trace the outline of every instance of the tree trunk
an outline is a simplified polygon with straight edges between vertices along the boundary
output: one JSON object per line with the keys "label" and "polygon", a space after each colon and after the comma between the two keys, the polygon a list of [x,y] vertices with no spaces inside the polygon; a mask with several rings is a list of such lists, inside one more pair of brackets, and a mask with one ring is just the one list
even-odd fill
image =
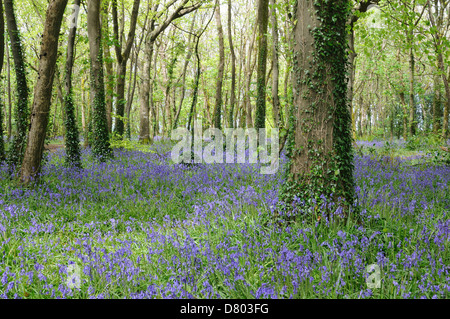
{"label": "tree trunk", "polygon": [[[430,1],[428,1],[428,11],[431,24],[437,31],[433,34],[435,52],[437,56],[438,65],[438,69],[442,76],[442,80],[444,85],[446,96],[446,102],[443,114],[442,137],[444,140],[447,136],[448,124],[448,110],[450,106],[450,93],[449,80],[446,76],[444,60],[442,49],[442,44],[441,31],[444,18],[443,14],[448,2],[443,4],[436,1],[434,9],[437,20],[437,22],[434,16]],[[435,94],[434,99],[433,126],[433,131],[437,134],[440,128],[440,122],[439,118],[441,115],[440,87],[438,77],[435,77],[434,82],[435,86],[434,90]],[[439,92],[439,98],[438,100],[436,92]]]}
{"label": "tree trunk", "polygon": [[400,100],[402,105],[403,113],[403,136],[404,140],[406,140],[408,135],[408,121],[407,110],[407,106],[404,92],[400,92]]}
{"label": "tree trunk", "polygon": [[230,102],[230,106],[228,124],[230,128],[234,127],[233,117],[236,101],[236,92],[235,94],[236,88],[236,57],[233,44],[232,31],[231,25],[232,23],[232,13],[231,15],[232,0],[228,0],[228,34],[229,42],[231,57],[231,85]]}
{"label": "tree trunk", "polygon": [[[128,88],[127,103],[125,113],[126,113],[127,121],[127,128],[126,132],[128,140],[129,139],[131,139],[131,120],[130,115],[136,86],[137,74],[137,67],[138,53],[136,50],[135,57],[134,61],[132,56],[131,65],[131,71],[130,78],[132,74],[133,82],[131,86],[130,84]],[[134,73],[133,70],[133,66],[134,68]]]}
{"label": "tree trunk", "polygon": [[442,101],[441,97],[439,76],[435,74],[434,79],[434,83],[433,110],[433,133],[437,135],[438,134],[440,133],[441,125],[440,127],[440,122],[442,115]]}
{"label": "tree trunk", "polygon": [[[413,35],[411,34],[407,36],[410,40],[409,59],[410,73],[409,86],[410,92],[409,97],[410,115],[409,113],[410,135],[414,136],[416,131],[415,112],[415,106],[414,97],[415,93],[414,88],[415,64],[415,60],[413,48]],[[412,29],[410,32],[412,33]]]}
{"label": "tree trunk", "polygon": [[101,0],[89,0],[88,5],[87,25],[89,42],[91,70],[91,91],[93,95],[92,100],[93,105],[92,110],[93,142],[93,154],[98,160],[103,161],[113,156],[109,141],[106,113],[105,102],[104,76],[103,71],[103,57],[101,35],[100,12],[100,4]]}
{"label": "tree trunk", "polygon": [[[0,0],[0,75],[1,73],[3,68],[4,56],[4,43],[5,45],[4,36],[4,24],[3,5],[2,0]],[[0,97],[0,163],[4,161],[5,157],[4,139],[3,136],[3,109],[4,107],[1,95]]]}
{"label": "tree trunk", "polygon": [[11,82],[10,75],[11,77],[10,62],[9,48],[6,44],[5,47],[6,51],[7,67],[7,81],[8,101],[8,122],[7,127],[8,137],[8,141],[12,140],[11,139],[12,133],[12,105],[11,86]]}
{"label": "tree trunk", "polygon": [[125,46],[122,53],[122,42],[120,37],[123,37],[123,27],[120,36],[118,31],[117,10],[117,0],[112,0],[112,6],[114,29],[115,43],[115,47],[118,64],[118,68],[116,90],[116,113],[117,117],[115,123],[115,131],[121,139],[124,133],[124,122],[123,122],[125,106],[126,105],[125,96],[126,67],[134,40],[137,20],[140,2],[140,0],[134,0],[131,16],[130,24],[130,28]]}
{"label": "tree trunk", "polygon": [[[196,39],[194,50],[197,62],[196,69],[196,73],[193,91],[193,98],[188,117],[188,130],[192,132],[193,132],[193,122],[192,124],[193,119],[196,109],[196,105],[198,96],[199,84],[201,72],[201,62],[198,48],[199,44],[200,38],[204,32],[205,32],[211,21],[214,15],[214,13],[213,13],[201,32],[197,35],[195,35]],[[205,95],[205,100],[206,98],[206,93]]]}
{"label": "tree trunk", "polygon": [[196,58],[197,62],[195,79],[193,91],[193,96],[191,105],[188,117],[188,129],[190,132],[193,128],[193,127],[192,123],[194,114],[194,110],[197,102],[198,94],[199,83],[201,71],[201,62],[198,50],[198,47],[200,36],[197,36],[197,38],[194,51],[195,51]]}
{"label": "tree trunk", "polygon": [[272,53],[272,67],[273,71],[272,80],[272,93],[273,105],[272,109],[273,113],[274,126],[278,128],[278,127],[283,126],[282,119],[280,116],[280,105],[278,92],[279,90],[279,68],[278,53],[279,49],[278,38],[278,28],[277,19],[276,4],[276,0],[271,0],[272,27],[272,36],[273,40]]}
{"label": "tree trunk", "polygon": [[71,167],[81,167],[81,155],[79,145],[79,134],[76,117],[75,116],[75,106],[73,101],[72,82],[72,72],[74,60],[75,42],[78,15],[80,6],[80,0],[74,0],[71,19],[69,27],[69,31],[65,72],[65,107],[66,117],[65,121],[66,131],[66,163]]}
{"label": "tree trunk", "polygon": [[181,96],[177,112],[176,111],[175,119],[173,127],[173,129],[176,129],[178,125],[179,117],[181,112],[182,106],[185,96],[186,87],[185,86],[186,82],[186,78],[187,68],[189,64],[190,60],[192,56],[192,36],[196,18],[196,14],[195,12],[191,23],[188,39],[188,45],[187,43],[188,50],[185,61],[183,69],[182,83],[181,86]]}
{"label": "tree trunk", "polygon": [[222,90],[224,70],[224,64],[225,60],[224,53],[224,41],[223,30],[221,22],[220,8],[217,4],[215,13],[219,42],[219,58],[218,73],[217,77],[215,98],[214,121],[214,127],[220,129],[221,129],[221,111],[223,102],[222,99]]}
{"label": "tree trunk", "polygon": [[[111,133],[112,131],[112,108],[114,92],[114,83],[113,64],[113,60],[110,51],[110,47],[106,41],[104,41],[103,46],[105,60],[106,80],[106,93],[105,97],[106,109],[107,122],[108,132]],[[109,4],[109,0],[103,2],[102,15],[101,17],[102,21],[103,34],[109,35],[108,10]]]}
{"label": "tree trunk", "polygon": [[232,127],[244,127],[243,120],[243,104],[244,106],[243,95],[243,68],[245,65],[245,56],[246,42],[246,38],[243,34],[243,31],[241,31],[241,36],[239,54],[240,57],[238,75],[238,82],[237,89],[238,93],[237,98],[237,107],[235,107],[234,126]]}
{"label": "tree trunk", "polygon": [[[150,82],[151,56],[153,53],[153,45],[158,36],[169,26],[172,21],[181,17],[199,8],[202,3],[200,2],[187,8],[185,6],[189,0],[184,0],[174,11],[171,15],[164,20],[165,21],[155,28],[155,20],[162,15],[166,11],[162,10],[150,23],[150,30],[148,36],[147,34],[146,57],[150,56],[150,59],[146,59],[146,63],[144,65],[144,70],[143,87],[141,88],[140,109],[140,129],[139,138],[140,142],[145,144],[149,142],[149,107],[154,111],[151,115],[154,125],[153,136],[155,136],[157,127],[157,113],[156,108],[153,104],[152,99],[152,86]],[[157,3],[152,11],[157,12],[158,5]]]}
{"label": "tree trunk", "polygon": [[255,124],[255,128],[265,128],[266,106],[265,79],[266,75],[267,53],[267,40],[268,18],[268,0],[259,0],[258,3],[257,19],[258,29],[258,56],[257,79],[257,94],[256,105]]}
{"label": "tree trunk", "polygon": [[245,102],[246,108],[245,106],[246,111],[245,112],[246,124],[247,128],[253,128],[252,110],[250,96],[250,86],[253,72],[255,64],[256,64],[256,58],[253,64],[251,63],[252,59],[251,59],[253,51],[254,43],[256,36],[256,31],[255,33],[254,31],[252,40],[250,45],[249,48],[247,56],[248,61],[247,61],[246,84]]}
{"label": "tree trunk", "polygon": [[[144,52],[145,60],[143,74],[143,79],[141,84],[140,99],[140,128],[139,139],[140,143],[144,144],[148,144],[150,142],[149,119],[149,110],[150,106],[149,99],[151,96],[150,88],[151,68],[154,42],[150,40],[145,46]],[[152,119],[157,115],[152,111]],[[154,23],[154,21],[151,21],[151,27]]]}
{"label": "tree trunk", "polygon": [[66,5],[68,0],[52,0],[48,6],[42,39],[38,77],[35,87],[34,98],[32,110],[30,131],[28,136],[28,140],[21,169],[20,178],[23,183],[29,183],[40,172],[41,166],[42,155],[44,148],[44,143],[47,127],[51,96],[57,56],[57,51],[60,28]]}
{"label": "tree trunk", "polygon": [[13,0],[5,0],[4,4],[5,14],[9,36],[11,44],[11,50],[14,62],[16,76],[17,90],[17,105],[15,113],[17,129],[13,143],[13,144],[8,153],[8,163],[17,166],[22,162],[23,156],[25,150],[26,144],[27,133],[29,125],[28,96],[28,88],[26,78],[25,68],[19,30],[18,29],[14,12]]}
{"label": "tree trunk", "polygon": [[290,160],[287,172],[287,182],[283,184],[282,199],[289,207],[292,203],[295,194],[308,205],[314,199],[318,201],[322,195],[338,203],[343,200],[345,209],[352,205],[354,197],[353,164],[351,129],[351,118],[347,103],[346,56],[347,45],[346,28],[349,6],[348,0],[327,1],[323,0],[298,1],[294,19],[294,51],[293,70],[294,82],[294,115],[290,119],[287,147],[287,154]]}

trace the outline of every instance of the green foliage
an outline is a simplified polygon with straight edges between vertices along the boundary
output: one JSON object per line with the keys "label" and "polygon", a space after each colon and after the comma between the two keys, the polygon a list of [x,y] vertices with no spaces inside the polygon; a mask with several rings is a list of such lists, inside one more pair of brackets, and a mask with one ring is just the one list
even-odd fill
{"label": "green foliage", "polygon": [[413,151],[422,149],[423,145],[424,145],[423,142],[422,138],[416,135],[417,136],[411,136],[407,141],[406,146],[405,146],[407,150]]}
{"label": "green foliage", "polygon": [[134,150],[142,152],[151,153],[155,153],[155,152],[152,147],[147,144],[143,144],[138,141],[133,141],[128,139],[124,139],[119,136],[116,135],[118,134],[114,134],[110,141],[112,150],[113,149],[119,148],[118,149],[130,150]]}

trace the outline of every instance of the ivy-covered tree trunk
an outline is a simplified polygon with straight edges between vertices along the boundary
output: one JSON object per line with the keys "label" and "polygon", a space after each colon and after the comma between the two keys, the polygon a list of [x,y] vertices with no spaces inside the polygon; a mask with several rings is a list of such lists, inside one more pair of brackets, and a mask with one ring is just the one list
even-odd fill
{"label": "ivy-covered tree trunk", "polygon": [[103,67],[103,57],[101,35],[100,12],[100,4],[101,0],[89,0],[88,5],[87,25],[89,42],[91,73],[91,91],[93,95],[92,100],[92,126],[92,138],[93,154],[98,160],[103,161],[113,156],[112,151],[110,147],[105,105],[105,93]]}
{"label": "ivy-covered tree trunk", "polygon": [[268,8],[269,0],[259,0],[258,3],[257,19],[258,27],[258,56],[257,79],[257,94],[256,105],[255,124],[255,128],[265,128],[266,102],[265,104],[266,96],[266,91],[265,81],[266,75],[267,53],[267,40],[268,18]]}
{"label": "ivy-covered tree trunk", "polygon": [[323,195],[336,202],[340,199],[346,208],[353,203],[354,195],[353,164],[351,126],[351,118],[347,101],[347,82],[346,75],[347,53],[347,33],[346,24],[350,8],[349,0],[328,1],[324,0],[306,0],[297,2],[294,20],[296,21],[293,32],[294,42],[293,73],[294,104],[289,120],[291,129],[289,133],[287,145],[287,154],[290,159],[287,169],[287,180],[282,189],[282,198],[288,206],[292,203],[294,195],[305,201],[306,206]]}
{"label": "ivy-covered tree trunk", "polygon": [[69,32],[67,50],[67,55],[65,69],[65,98],[64,98],[66,117],[65,116],[66,137],[65,141],[66,145],[66,162],[69,167],[81,167],[81,156],[79,144],[79,133],[75,113],[75,107],[72,95],[72,71],[74,59],[75,40],[76,36],[77,22],[80,5],[80,0],[74,0],[70,24],[69,25]]}
{"label": "ivy-covered tree trunk", "polygon": [[224,54],[224,40],[222,24],[221,25],[220,5],[216,5],[215,14],[216,12],[216,20],[219,42],[219,59],[218,72],[216,84],[215,103],[214,116],[214,127],[220,129],[221,129],[221,114],[223,101],[222,100],[222,90],[224,70],[225,59]]}
{"label": "ivy-covered tree trunk", "polygon": [[[1,74],[3,66],[4,58],[4,45],[5,41],[4,36],[4,24],[3,5],[2,0],[0,0],[0,74]],[[4,105],[3,104],[2,98],[0,95],[0,163],[4,161],[5,159],[5,152],[3,134],[3,109]]]}
{"label": "ivy-covered tree trunk", "polygon": [[47,10],[42,41],[37,81],[35,85],[34,98],[32,109],[30,131],[28,136],[28,140],[21,169],[20,178],[23,183],[29,183],[40,171],[45,138],[47,128],[53,82],[57,57],[58,39],[65,8],[68,0],[52,0],[49,5]]}
{"label": "ivy-covered tree trunk", "polygon": [[11,165],[17,166],[21,163],[25,149],[26,144],[26,140],[29,123],[28,98],[28,89],[22,47],[20,38],[20,34],[18,29],[14,12],[14,7],[13,0],[5,0],[4,4],[5,14],[11,46],[11,51],[13,58],[16,77],[17,89],[17,103],[15,113],[15,118],[17,129],[14,138],[12,147],[10,147],[7,157],[7,162]]}

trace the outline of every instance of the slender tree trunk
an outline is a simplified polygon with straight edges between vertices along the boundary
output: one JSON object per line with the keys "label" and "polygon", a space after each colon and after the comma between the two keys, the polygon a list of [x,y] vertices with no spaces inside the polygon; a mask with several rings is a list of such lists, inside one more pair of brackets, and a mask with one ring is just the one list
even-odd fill
{"label": "slender tree trunk", "polygon": [[347,92],[349,104],[349,108],[352,115],[352,124],[354,121],[353,98],[353,94],[355,74],[355,60],[357,55],[355,51],[354,42],[354,23],[350,23],[349,42],[348,40],[349,44],[348,62],[349,60],[348,67],[348,87]]}
{"label": "slender tree trunk", "polygon": [[[116,90],[116,114],[117,116],[115,124],[115,131],[121,139],[124,133],[124,122],[123,122],[125,106],[126,104],[125,95],[126,67],[134,40],[137,20],[140,2],[140,0],[134,0],[131,16],[130,24],[130,28],[125,46],[122,53],[122,41],[119,37],[117,15],[117,0],[112,0],[112,6],[115,41],[115,47],[118,64],[118,68]],[[123,37],[123,26],[122,28],[120,37]]]}
{"label": "slender tree trunk", "polygon": [[214,117],[214,127],[220,129],[221,129],[221,114],[223,101],[222,100],[222,90],[224,70],[224,64],[225,60],[224,53],[224,41],[223,30],[221,22],[220,7],[221,6],[217,5],[215,10],[216,16],[215,14],[219,41],[219,59],[218,72],[216,86],[215,102]]}
{"label": "slender tree trunk", "polygon": [[403,113],[403,136],[404,140],[406,140],[408,135],[408,120],[407,109],[407,105],[404,92],[400,92],[399,97],[400,95],[400,100],[402,105]]}
{"label": "slender tree trunk", "polygon": [[105,102],[104,76],[103,71],[103,57],[101,35],[100,12],[100,4],[101,0],[89,0],[88,5],[87,25],[89,42],[91,70],[91,91],[93,95],[92,100],[93,105],[92,109],[93,137],[93,154],[98,160],[103,161],[113,156],[109,141],[106,113]]}
{"label": "slender tree trunk", "polygon": [[[5,43],[4,34],[4,25],[3,4],[3,0],[0,0],[0,75],[1,73],[3,68],[4,56],[4,47]],[[0,97],[0,163],[4,161],[5,159],[5,154],[3,130],[3,109],[4,107],[1,95]]]}
{"label": "slender tree trunk", "polygon": [[12,106],[11,85],[11,81],[10,77],[11,73],[10,66],[10,61],[9,48],[6,44],[5,46],[6,50],[7,68],[7,81],[8,101],[8,122],[7,126],[8,136],[8,141],[10,141],[12,136]]}
{"label": "slender tree trunk", "polygon": [[[141,143],[148,143],[150,139],[146,137],[149,136],[149,108],[155,111],[152,116],[154,123],[153,137],[156,134],[157,124],[159,120],[159,114],[152,102],[152,87],[150,80],[151,58],[146,60],[149,64],[144,64],[144,74],[143,87],[141,88],[140,111],[140,129],[139,138]],[[154,27],[155,19],[163,14],[164,10],[160,12],[156,18],[152,20],[149,34],[147,36],[146,55],[149,56],[151,51],[153,55],[153,45],[158,36],[169,26],[172,21],[181,17],[197,9],[201,6],[202,2],[196,4],[188,7],[185,7],[189,0],[183,0],[181,4],[174,10],[172,14],[165,19],[158,27]],[[152,11],[157,13],[159,4],[157,3]],[[148,84],[146,81],[148,76]],[[155,55],[156,60],[157,55]]]}
{"label": "slender tree trunk", "polygon": [[434,89],[433,104],[433,133],[435,134],[439,134],[441,129],[440,125],[440,121],[442,116],[441,107],[442,102],[441,100],[440,87],[439,76],[435,74],[434,79],[434,86],[433,91]]}
{"label": "slender tree trunk", "polygon": [[[444,140],[447,136],[448,126],[448,110],[450,106],[450,87],[448,82],[449,80],[446,76],[445,67],[442,49],[442,39],[440,34],[442,26],[443,18],[443,13],[446,8],[444,5],[438,3],[438,1],[435,1],[435,15],[438,17],[436,22],[431,5],[430,1],[428,1],[428,8],[430,21],[432,26],[436,28],[436,32],[433,36],[434,40],[434,47],[436,55],[437,55],[438,67],[439,72],[442,74],[442,80],[444,85],[446,97],[446,102],[443,115],[442,137]],[[441,101],[436,99],[436,93],[438,90],[440,98],[440,91],[439,80],[436,76],[434,80],[435,88],[434,108],[433,117],[433,131],[438,134],[439,128],[439,117],[441,114],[440,109],[441,111]],[[442,8],[438,7],[442,6]]]}
{"label": "slender tree trunk", "polygon": [[256,36],[256,31],[255,33],[254,31],[252,40],[250,45],[249,48],[247,56],[248,61],[247,65],[246,78],[245,101],[246,109],[245,115],[247,128],[253,128],[252,110],[250,96],[250,86],[253,72],[255,64],[256,64],[256,58],[253,64],[252,63],[252,57],[254,45],[254,43]]}
{"label": "slender tree trunk", "polygon": [[273,105],[272,109],[273,113],[274,126],[277,127],[283,126],[282,119],[280,116],[280,110],[279,93],[278,95],[279,87],[279,68],[278,53],[279,49],[278,36],[278,28],[277,19],[276,4],[276,0],[271,0],[271,6],[272,28],[272,36],[273,40],[272,53],[272,67],[273,71],[272,80],[272,93]]}
{"label": "slender tree trunk", "polygon": [[153,98],[153,92],[155,87],[157,76],[157,71],[156,73],[157,68],[158,54],[160,46],[159,44],[156,48],[155,52],[153,55],[153,70],[154,70],[149,89],[150,89],[150,95],[149,100],[151,113],[152,127],[152,140],[158,134],[159,130],[160,121],[159,112],[159,107],[156,103]]}
{"label": "slender tree trunk", "polygon": [[[196,68],[196,73],[193,92],[193,98],[188,117],[188,130],[193,133],[193,123],[192,123],[194,115],[196,112],[196,105],[198,97],[199,84],[201,72],[201,61],[198,48],[200,39],[202,35],[206,30],[210,23],[213,17],[214,13],[213,13],[201,32],[197,35],[195,35],[196,39],[194,50],[196,58],[197,63]],[[205,101],[207,96],[205,91]],[[208,105],[207,100],[205,105]]]}
{"label": "slender tree trunk", "polygon": [[28,98],[28,88],[27,84],[23,54],[19,31],[17,25],[14,10],[13,0],[4,0],[5,17],[6,17],[8,31],[11,44],[11,50],[14,62],[16,76],[17,90],[17,105],[15,113],[17,129],[13,144],[8,153],[8,163],[17,166],[22,162],[23,156],[25,150],[27,134],[29,123]]}
{"label": "slender tree trunk", "polygon": [[235,94],[236,88],[236,57],[233,44],[232,31],[231,24],[232,26],[232,16],[231,12],[232,4],[232,0],[228,0],[228,34],[229,42],[231,57],[231,85],[230,102],[230,106],[228,124],[230,128],[234,127],[233,117],[236,101],[236,92]]}
{"label": "slender tree trunk", "polygon": [[409,97],[410,115],[409,113],[410,135],[414,136],[416,131],[415,112],[416,109],[414,99],[415,92],[414,89],[415,64],[415,60],[413,48],[413,34],[410,33],[414,32],[411,30],[409,35],[407,36],[410,40],[409,59],[410,73],[409,86],[410,92]]}
{"label": "slender tree trunk", "polygon": [[197,12],[197,10],[194,14],[191,24],[189,32],[188,41],[187,48],[188,46],[188,51],[186,55],[185,63],[184,63],[182,80],[181,89],[181,96],[177,112],[176,111],[175,119],[173,127],[173,129],[176,129],[178,125],[179,117],[179,116],[181,112],[182,106],[185,96],[186,87],[185,86],[186,82],[186,78],[187,68],[189,64],[192,54],[193,49],[192,46],[192,36],[196,18]]}
{"label": "slender tree trunk", "polygon": [[[105,60],[106,80],[106,90],[105,95],[106,111],[108,131],[110,134],[112,131],[112,108],[114,92],[114,86],[113,61],[110,51],[110,47],[106,41],[103,41],[103,47]],[[102,22],[103,34],[109,35],[108,10],[110,1],[109,0],[102,2],[102,17],[101,15]]]}
{"label": "slender tree trunk", "polygon": [[[150,106],[149,99],[152,95],[150,91],[151,90],[150,83],[152,58],[153,54],[153,45],[154,43],[150,40],[145,46],[144,50],[145,62],[144,61],[143,78],[141,83],[140,108],[140,130],[139,139],[140,143],[144,144],[148,144],[150,142],[149,117],[149,110]],[[156,115],[152,107],[152,119],[154,119]],[[154,21],[150,24],[153,25]]]}
{"label": "slender tree trunk", "polygon": [[266,90],[265,81],[266,74],[267,54],[267,40],[268,18],[268,0],[259,0],[258,3],[257,19],[258,29],[258,57],[257,80],[257,96],[256,105],[255,124],[255,128],[265,128],[266,108],[266,95],[265,88]]}
{"label": "slender tree trunk", "polygon": [[235,123],[234,127],[244,127],[243,116],[244,116],[243,107],[245,106],[243,96],[243,81],[244,83],[243,76],[243,69],[245,65],[246,57],[245,58],[246,44],[246,38],[241,30],[241,37],[239,55],[240,56],[238,76],[238,90],[237,103],[238,107],[235,107],[236,111],[234,119],[235,119]]}
{"label": "slender tree trunk", "polygon": [[[134,61],[132,55],[130,77],[133,77],[133,82],[131,86],[130,84],[128,88],[127,101],[126,111],[127,123],[127,129],[126,131],[128,140],[129,139],[131,139],[131,120],[130,115],[136,86],[137,74],[137,67],[138,53],[136,50],[135,57]],[[133,66],[134,68],[134,73],[133,70]]]}
{"label": "slender tree trunk", "polygon": [[68,0],[54,0],[50,2],[47,10],[41,47],[38,77],[35,87],[34,98],[31,117],[31,123],[27,146],[25,152],[21,170],[20,178],[23,183],[28,183],[40,172],[41,166],[42,155],[44,148],[44,143],[47,127],[51,96],[57,56],[58,39],[65,8]]}
{"label": "slender tree trunk", "polygon": [[75,116],[75,107],[73,99],[72,84],[72,72],[74,60],[75,43],[77,24],[78,15],[80,7],[80,0],[74,0],[71,19],[69,27],[69,32],[66,63],[65,70],[65,108],[66,116],[65,120],[66,134],[66,163],[72,167],[81,167],[81,155],[79,145],[79,134],[76,117]]}

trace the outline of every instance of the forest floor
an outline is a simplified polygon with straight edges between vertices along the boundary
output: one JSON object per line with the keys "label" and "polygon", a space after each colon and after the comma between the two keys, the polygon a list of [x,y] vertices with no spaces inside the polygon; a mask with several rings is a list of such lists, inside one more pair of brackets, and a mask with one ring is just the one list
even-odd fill
{"label": "forest floor", "polygon": [[[0,165],[0,297],[9,298],[325,298],[450,298],[450,196],[450,168],[447,154],[439,153],[438,148],[418,149],[410,158],[399,158],[405,152],[415,151],[403,145],[374,144],[369,145],[355,152],[355,189],[357,200],[353,213],[360,215],[362,223],[337,223],[340,209],[324,199],[309,211],[300,201],[295,208],[296,220],[288,224],[279,219],[278,198],[280,186],[283,182],[284,154],[278,173],[271,175],[260,175],[260,164],[198,164],[192,167],[172,163],[170,157],[171,143],[161,142],[136,151],[130,142],[123,148],[114,150],[115,158],[105,163],[95,162],[89,149],[82,149],[83,170],[73,170],[65,166],[65,149],[55,146],[48,155],[39,183],[30,188],[22,188],[11,180],[6,167]],[[369,268],[378,266],[379,286],[369,278]],[[384,155],[386,151],[395,152],[397,159]]]}

